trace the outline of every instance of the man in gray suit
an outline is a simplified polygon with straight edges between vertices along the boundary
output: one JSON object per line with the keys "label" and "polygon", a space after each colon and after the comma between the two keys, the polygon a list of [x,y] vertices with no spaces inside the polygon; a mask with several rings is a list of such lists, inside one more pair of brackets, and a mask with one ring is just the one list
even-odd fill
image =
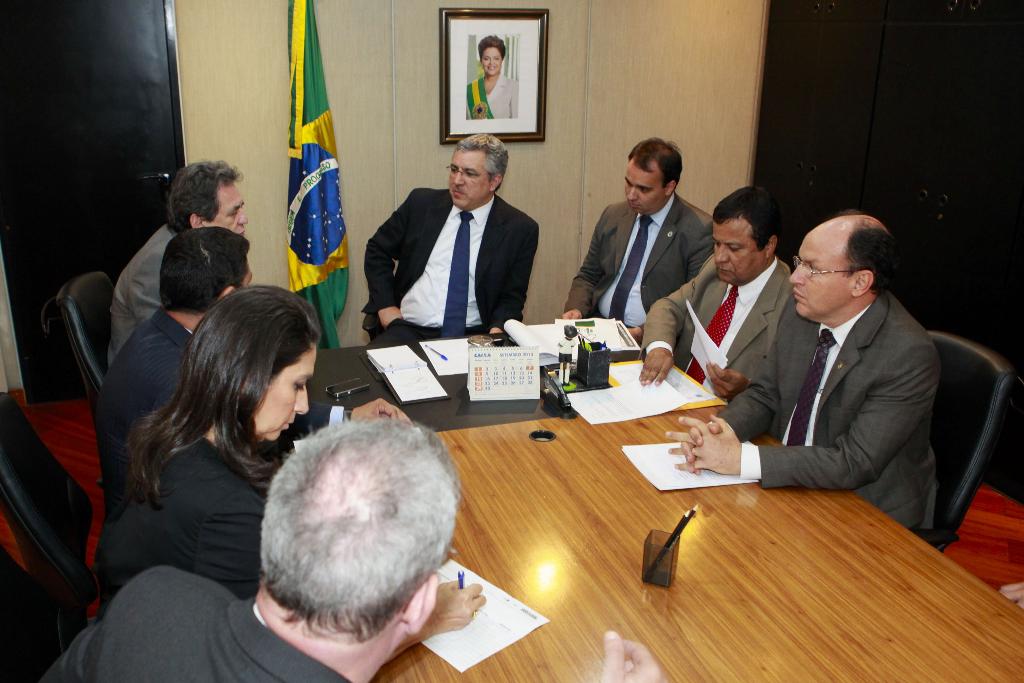
{"label": "man in gray suit", "polygon": [[629,154],[625,177],[625,202],[608,206],[597,223],[587,255],[572,283],[564,308],[563,318],[569,319],[596,316],[622,319],[639,342],[648,311],[655,301],[673,292],[696,275],[711,252],[711,220],[708,214],[683,200],[675,193],[682,170],[682,158],[677,145],[658,138],[650,138],[637,144]]}
{"label": "man in gray suit", "polygon": [[[788,281],[790,269],[775,257],[781,220],[777,202],[765,189],[744,186],[724,198],[713,211],[713,254],[695,278],[667,297],[660,299],[651,307],[644,330],[645,361],[640,377],[641,384],[661,383],[675,363],[721,398],[732,399],[749,384],[749,379],[767,355],[775,336],[780,315],[791,295],[792,288]],[[727,368],[711,364],[705,369],[693,358],[690,350],[696,330],[685,304],[689,301],[700,322],[729,360]]]}
{"label": "man in gray suit", "polygon": [[108,349],[108,364],[112,362],[137,325],[150,318],[160,306],[159,277],[162,259],[167,245],[175,235],[191,228],[213,226],[226,228],[237,234],[244,235],[248,220],[244,208],[245,202],[236,186],[241,177],[240,172],[223,161],[204,161],[191,164],[179,170],[172,182],[167,201],[167,223],[159,228],[133,257],[118,277],[111,306],[111,337]]}
{"label": "man in gray suit", "polygon": [[[707,470],[759,479],[765,488],[795,485],[816,488],[851,489],[907,527],[931,526],[936,486],[934,457],[929,444],[931,412],[939,378],[939,359],[928,334],[887,290],[896,266],[895,239],[878,220],[862,214],[846,212],[813,229],[803,240],[791,279],[795,301],[784,310],[773,348],[749,387],[709,423],[680,417],[687,432],[669,432],[669,438],[680,439],[686,470]],[[783,445],[758,447],[746,442],[767,431]]]}

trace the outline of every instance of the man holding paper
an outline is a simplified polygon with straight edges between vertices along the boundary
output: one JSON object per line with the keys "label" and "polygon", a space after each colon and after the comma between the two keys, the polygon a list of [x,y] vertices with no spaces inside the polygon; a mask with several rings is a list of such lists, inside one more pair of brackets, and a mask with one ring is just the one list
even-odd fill
{"label": "man holding paper", "polygon": [[[803,240],[791,279],[795,301],[786,306],[779,324],[776,342],[749,387],[709,423],[680,417],[685,432],[668,432],[668,438],[682,441],[677,453],[686,456],[685,468],[692,471],[704,469],[761,480],[763,487],[798,486],[852,490],[907,527],[930,527],[936,491],[935,462],[929,442],[931,413],[939,378],[939,358],[929,335],[887,290],[896,269],[895,239],[875,217],[845,212],[812,230]],[[783,443],[779,446],[757,446],[744,442],[766,432]]]}
{"label": "man holding paper", "polygon": [[780,315],[790,297],[789,268],[775,257],[780,225],[780,212],[776,201],[765,189],[745,186],[730,194],[716,206],[713,216],[713,254],[695,278],[670,295],[657,301],[651,308],[644,331],[645,364],[640,377],[641,384],[661,383],[675,363],[714,394],[729,400],[747,387],[750,377],[764,360],[775,337]]}

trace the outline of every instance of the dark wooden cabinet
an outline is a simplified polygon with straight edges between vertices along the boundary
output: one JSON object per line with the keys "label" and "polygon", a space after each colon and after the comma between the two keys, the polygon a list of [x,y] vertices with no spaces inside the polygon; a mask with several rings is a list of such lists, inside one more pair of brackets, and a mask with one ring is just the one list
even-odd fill
{"label": "dark wooden cabinet", "polygon": [[[754,180],[777,196],[783,211],[784,231],[781,250],[785,256],[798,248],[801,237],[827,214],[856,205],[883,220],[897,236],[902,262],[893,291],[926,328],[950,331],[974,339],[1006,355],[1019,368],[1024,368],[1024,346],[1016,332],[1018,314],[1024,304],[1024,0],[898,0],[838,3],[834,6],[799,0],[773,0],[770,14]],[[1024,435],[1024,416],[1012,410],[1005,431],[1015,439],[1003,445],[992,470],[1000,487],[1024,499],[1024,460],[1016,452]]]}
{"label": "dark wooden cabinet", "polygon": [[[771,190],[779,201],[784,218],[780,252],[785,258],[795,253],[804,234],[826,216],[840,208],[856,207],[861,195],[862,173],[850,171],[865,166],[882,28],[881,11],[876,22],[840,21],[819,13],[812,20],[780,21],[771,25],[766,51],[755,180]],[[773,3],[773,8],[786,5]]]}

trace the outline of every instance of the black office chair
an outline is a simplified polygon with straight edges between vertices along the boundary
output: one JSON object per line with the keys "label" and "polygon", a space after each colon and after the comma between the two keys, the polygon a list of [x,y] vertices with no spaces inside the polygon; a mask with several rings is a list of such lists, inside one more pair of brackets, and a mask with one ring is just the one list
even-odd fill
{"label": "black office chair", "polygon": [[941,361],[940,379],[934,407],[930,439],[935,456],[938,487],[933,528],[914,531],[940,551],[958,539],[957,532],[981,483],[1000,436],[1011,392],[1017,380],[1016,370],[1003,356],[979,344],[950,333],[929,331]]}
{"label": "black office chair", "polygon": [[40,440],[13,399],[6,394],[0,394],[0,509],[16,541],[27,573],[46,593],[50,602],[47,608],[52,630],[62,651],[68,647],[76,635],[86,624],[86,609],[98,595],[96,581],[85,561],[86,544],[92,516],[91,504],[82,488],[72,479]]}
{"label": "black office chair", "polygon": [[82,378],[91,409],[94,416],[96,402],[107,368],[107,352],[110,340],[111,319],[110,308],[113,297],[113,287],[108,276],[102,272],[90,272],[73,278],[63,285],[56,298]]}

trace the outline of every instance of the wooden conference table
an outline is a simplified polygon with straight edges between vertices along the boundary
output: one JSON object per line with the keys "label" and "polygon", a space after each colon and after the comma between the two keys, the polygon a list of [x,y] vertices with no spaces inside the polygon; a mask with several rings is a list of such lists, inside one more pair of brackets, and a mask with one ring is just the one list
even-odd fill
{"label": "wooden conference table", "polygon": [[[792,489],[763,490],[755,484],[672,492],[657,492],[621,453],[621,445],[665,442],[664,432],[675,425],[675,414],[603,426],[551,417],[442,432],[462,478],[463,499],[453,543],[459,561],[552,621],[462,674],[422,646],[413,647],[381,670],[378,681],[599,681],[603,654],[602,633],[609,628],[649,645],[671,680],[1021,680],[1024,670],[1024,612],[851,492]],[[696,502],[702,507],[681,538],[674,584],[668,589],[645,584],[639,579],[643,541],[650,528],[670,531],[682,513]],[[544,444],[527,437],[536,428],[554,431],[558,438]],[[706,418],[708,409],[689,412]]]}

